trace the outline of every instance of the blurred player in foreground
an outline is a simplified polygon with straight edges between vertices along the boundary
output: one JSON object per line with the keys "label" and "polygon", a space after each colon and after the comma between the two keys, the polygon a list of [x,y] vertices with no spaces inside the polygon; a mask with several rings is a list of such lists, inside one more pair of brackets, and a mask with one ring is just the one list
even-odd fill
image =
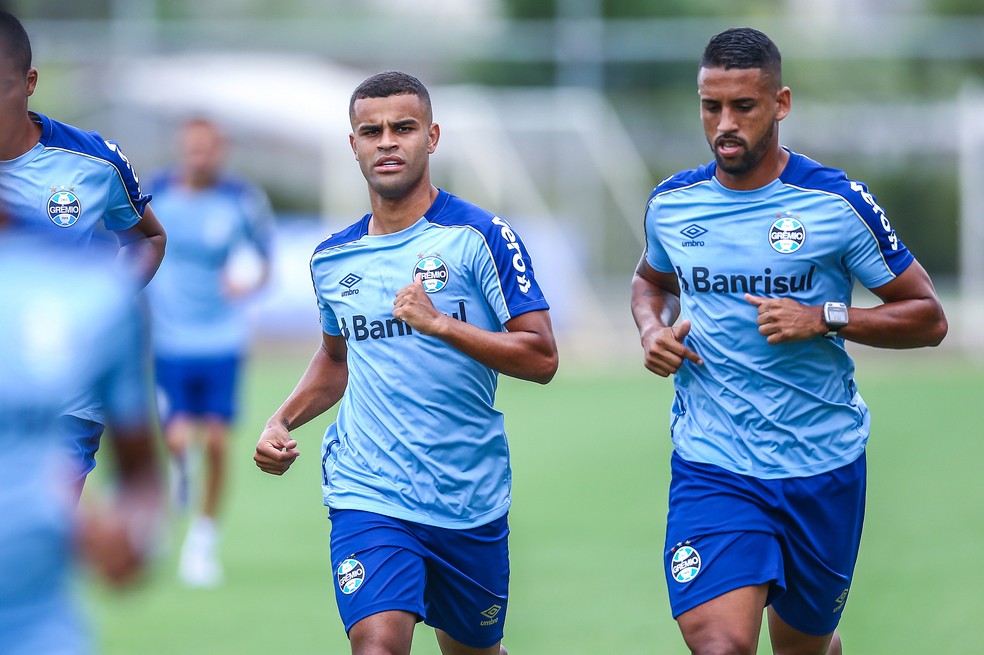
{"label": "blurred player in foreground", "polygon": [[433,120],[429,93],[415,77],[390,71],[369,78],[354,91],[350,102],[351,145],[368,184],[372,212],[319,245],[310,264],[321,315],[323,343],[292,394],[269,420],[256,448],[255,462],[265,472],[281,475],[299,455],[289,431],[322,414],[341,399],[337,421],[327,429],[322,446],[323,491],[332,524],[331,555],[336,577],[336,600],[354,653],[409,653],[415,624],[421,620],[434,628],[443,654],[499,654],[506,612],[508,588],[507,514],[510,503],[511,472],[502,415],[493,408],[498,373],[546,384],[556,372],[557,354],[546,302],[534,278],[530,257],[518,235],[505,221],[430,184],[429,157],[439,144],[440,128]]}
{"label": "blurred player in foreground", "polygon": [[[39,241],[36,234],[0,229],[0,360],[0,544],[0,655],[72,654],[89,652],[87,634],[72,595],[72,563],[76,547],[106,580],[117,585],[130,581],[141,568],[155,537],[155,526],[159,523],[162,496],[153,439],[148,355],[144,339],[146,330],[135,307],[133,290],[102,262],[95,263],[76,248]],[[78,464],[65,450],[58,420],[76,391],[88,391],[103,404],[115,457],[115,495],[113,503],[76,512],[73,470]]]}
{"label": "blurred player in foreground", "polygon": [[[169,254],[148,289],[152,317],[155,369],[168,447],[172,456],[172,483],[180,508],[189,504],[189,449],[195,436],[202,436],[205,463],[201,513],[192,519],[179,562],[179,575],[185,583],[195,586],[211,586],[221,582],[222,571],[218,555],[216,522],[225,479],[227,444],[235,414],[236,388],[249,337],[244,298],[261,288],[268,278],[272,220],[268,201],[260,188],[223,172],[227,144],[218,126],[206,118],[193,118],[181,125],[178,141],[179,159],[177,166],[151,182],[155,207],[168,233]],[[232,269],[239,252],[254,252],[258,270],[251,276],[238,275]]]}
{"label": "blurred player in foreground", "polygon": [[[38,71],[31,67],[32,54],[29,38],[16,16],[0,10],[0,184],[0,204],[14,223],[31,227],[43,242],[66,245],[79,249],[91,249],[99,239],[94,236],[108,229],[116,234],[120,245],[115,265],[141,287],[152,278],[164,255],[165,233],[148,204],[150,198],[140,192],[136,175],[117,145],[93,132],[86,132],[28,110],[28,100],[38,84]],[[102,408],[90,396],[81,396],[68,409],[61,422],[79,461],[76,475],[79,493],[86,474],[93,468],[104,421]]]}
{"label": "blurred player in foreground", "polygon": [[[837,654],[843,651],[835,630],[848,597],[861,534],[865,493],[865,447],[869,433],[869,413],[854,383],[854,365],[845,348],[845,340],[891,349],[938,345],[948,327],[930,278],[897,236],[884,212],[864,185],[779,145],[778,124],[790,111],[791,91],[782,85],[780,53],[772,41],[756,30],[730,29],[710,39],[697,75],[701,117],[715,162],[668,177],[652,192],[646,216],[647,249],[632,282],[632,310],[640,331],[646,367],[660,376],[674,375],[676,393],[671,430],[674,448],[665,552],[665,569],[673,614],[692,653],[755,653],[765,606],[775,654]],[[850,306],[855,278],[881,299],[882,304],[869,310]],[[673,327],[682,309],[684,321]]]}

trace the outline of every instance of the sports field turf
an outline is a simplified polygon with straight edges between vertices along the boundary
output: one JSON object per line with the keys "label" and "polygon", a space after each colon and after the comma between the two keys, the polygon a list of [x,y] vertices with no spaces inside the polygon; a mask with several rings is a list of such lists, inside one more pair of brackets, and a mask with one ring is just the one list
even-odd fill
{"label": "sports field turf", "polygon": [[[511,520],[512,583],[505,642],[513,655],[675,654],[687,652],[668,612],[660,559],[670,447],[667,431],[671,384],[633,366],[607,372],[564,369],[547,388],[502,378],[498,406],[506,413],[515,477]],[[984,627],[984,508],[984,365],[926,352],[859,357],[859,386],[873,412],[873,435],[869,450],[869,495],[866,528],[856,578],[841,629],[847,652],[856,655],[943,653],[952,655],[980,653]],[[244,413],[238,430],[223,540],[227,582],[213,591],[182,588],[175,579],[175,553],[183,535],[182,522],[175,518],[169,544],[144,586],[119,595],[88,584],[84,590],[105,653],[116,655],[271,654],[347,654],[349,650],[334,605],[328,550],[329,527],[320,500],[318,447],[326,419],[296,431],[303,455],[283,479],[260,474],[250,457],[263,422],[292,388],[307,360],[295,355],[265,354],[253,360],[244,394]],[[414,654],[438,654],[432,631],[418,625]]]}

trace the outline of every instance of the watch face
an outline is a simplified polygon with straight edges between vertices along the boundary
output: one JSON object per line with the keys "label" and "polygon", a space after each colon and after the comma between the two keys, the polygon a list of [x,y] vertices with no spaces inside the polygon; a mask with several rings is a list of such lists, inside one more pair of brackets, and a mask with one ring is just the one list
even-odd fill
{"label": "watch face", "polygon": [[828,326],[832,328],[838,328],[847,325],[849,320],[847,307],[842,304],[828,303],[824,308],[824,319]]}

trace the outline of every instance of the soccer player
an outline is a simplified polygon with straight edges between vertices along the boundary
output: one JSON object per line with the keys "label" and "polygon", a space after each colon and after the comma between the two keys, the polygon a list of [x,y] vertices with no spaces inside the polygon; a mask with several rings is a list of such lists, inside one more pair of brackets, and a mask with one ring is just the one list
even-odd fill
{"label": "soccer player", "polygon": [[[706,46],[698,71],[699,112],[715,161],[662,180],[649,199],[645,223],[647,247],[632,280],[632,308],[649,370],[663,377],[675,375],[671,430],[674,447],[664,558],[672,612],[692,653],[755,653],[765,606],[773,649],[778,655],[842,653],[836,629],[848,597],[861,534],[865,492],[865,452],[870,416],[854,382],[854,365],[845,347],[846,340],[890,349],[938,345],[947,331],[946,319],[929,276],[897,236],[884,212],[864,185],[779,145],[778,124],[791,110],[791,89],[782,85],[780,52],[767,35],[742,27],[716,34]],[[874,308],[851,307],[852,286],[857,279],[882,301]]]}
{"label": "soccer player", "polygon": [[[112,584],[129,583],[146,562],[161,516],[162,496],[156,456],[150,396],[149,363],[144,342],[146,329],[135,306],[134,290],[102,262],[95,262],[70,244],[54,244],[24,230],[7,229],[0,236],[0,359],[0,550],[0,654],[88,653],[86,631],[73,598],[72,561],[79,547],[91,565]],[[59,421],[75,391],[87,390],[102,403],[113,443],[115,491],[114,502],[94,509],[85,506],[76,514],[74,480],[64,472],[78,465],[65,450]]]}
{"label": "soccer player", "polygon": [[508,222],[430,184],[429,157],[439,144],[440,128],[433,120],[429,92],[415,77],[395,71],[371,76],[357,88],[350,99],[351,145],[368,185],[372,212],[317,246],[310,264],[323,327],[322,343],[294,391],[268,421],[253,456],[262,471],[281,476],[299,455],[289,431],[315,418],[341,400],[337,421],[327,429],[321,451],[324,500],[331,522],[331,558],[336,577],[336,600],[354,653],[409,653],[415,623],[421,620],[435,628],[444,655],[499,655],[508,597],[507,513],[510,503],[511,472],[502,416],[493,406],[498,373],[546,384],[556,372],[557,355],[547,304],[534,277],[530,255]]}
{"label": "soccer player", "polygon": [[[186,455],[193,437],[203,437],[205,466],[201,513],[192,519],[179,562],[179,576],[191,586],[211,586],[219,583],[223,574],[218,556],[216,522],[225,476],[227,442],[235,413],[235,397],[240,365],[249,342],[244,298],[259,289],[268,278],[272,219],[268,202],[262,191],[251,183],[223,172],[226,148],[225,139],[217,124],[207,118],[185,120],[178,133],[179,160],[177,165],[151,182],[156,210],[168,232],[169,254],[147,289],[151,309],[157,385],[161,394],[167,444],[172,457],[172,480],[180,507],[188,505],[188,467]],[[230,265],[241,250],[252,251],[259,266],[255,276],[235,276]]]}
{"label": "soccer player", "polygon": [[[8,12],[0,11],[0,182],[0,202],[14,223],[29,226],[44,240],[90,250],[105,239],[106,229],[115,233],[120,243],[115,265],[142,287],[152,278],[163,257],[166,235],[148,204],[151,197],[141,194],[136,175],[117,145],[92,132],[86,132],[28,110],[28,100],[38,84],[38,71],[31,66],[32,53],[29,38],[19,20]],[[91,398],[80,397],[61,421],[79,461],[77,475],[79,491],[87,473],[95,466],[95,455],[103,429],[103,411]]]}

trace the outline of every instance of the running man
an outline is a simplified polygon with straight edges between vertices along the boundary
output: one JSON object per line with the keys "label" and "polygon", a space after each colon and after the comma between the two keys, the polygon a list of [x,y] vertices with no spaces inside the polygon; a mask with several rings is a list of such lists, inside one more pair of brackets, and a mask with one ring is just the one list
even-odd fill
{"label": "running man", "polygon": [[341,400],[337,421],[328,428],[322,446],[323,491],[332,524],[331,553],[337,602],[353,653],[409,653],[415,624],[421,620],[435,628],[444,655],[495,655],[506,652],[501,646],[508,596],[507,514],[510,503],[511,472],[502,415],[493,408],[498,373],[546,384],[557,369],[557,353],[547,305],[535,279],[530,256],[515,230],[505,220],[431,185],[428,159],[438,145],[441,129],[433,121],[429,92],[416,78],[396,71],[367,78],[351,95],[351,145],[368,185],[372,212],[319,245],[310,263],[324,331],[321,345],[294,391],[268,421],[253,458],[264,472],[282,475],[299,454],[289,431],[313,419]]}
{"label": "running man", "polygon": [[[782,85],[780,52],[767,35],[742,27],[713,36],[704,52],[697,76],[701,118],[715,161],[661,181],[649,199],[645,223],[647,248],[632,281],[632,311],[640,332],[646,368],[661,376],[675,376],[671,431],[674,448],[664,562],[673,614],[692,653],[755,653],[765,606],[775,654],[839,654],[843,650],[836,629],[848,597],[861,535],[865,494],[865,447],[869,434],[869,413],[857,389],[846,340],[889,349],[938,345],[948,329],[930,278],[897,236],[884,212],[864,185],[779,145],[778,124],[791,110],[791,89]],[[850,306],[855,279],[871,290],[883,303],[870,309]]]}

